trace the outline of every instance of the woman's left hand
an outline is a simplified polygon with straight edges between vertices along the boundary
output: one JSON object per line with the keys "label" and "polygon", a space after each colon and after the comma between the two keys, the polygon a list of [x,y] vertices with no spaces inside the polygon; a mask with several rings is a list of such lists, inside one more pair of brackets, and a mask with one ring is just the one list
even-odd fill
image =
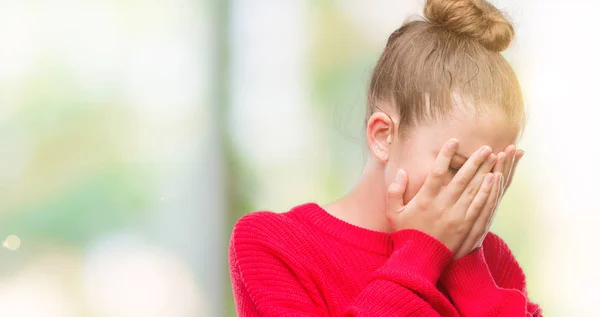
{"label": "woman's left hand", "polygon": [[514,145],[509,145],[504,151],[499,153],[497,157],[497,162],[493,170],[494,173],[498,172],[502,174],[504,179],[501,190],[501,197],[502,197],[511,183],[518,163],[523,156],[525,151],[518,149],[518,151]]}
{"label": "woman's left hand", "polygon": [[492,171],[495,173],[501,173],[503,177],[501,183],[502,187],[493,207],[492,216],[488,218],[487,222],[485,225],[485,234],[482,235],[476,246],[476,248],[481,246],[490,228],[495,217],[496,211],[501,199],[511,183],[518,163],[524,155],[524,151],[522,149],[518,149],[518,151],[514,145],[510,145],[503,151],[498,154],[496,163]]}

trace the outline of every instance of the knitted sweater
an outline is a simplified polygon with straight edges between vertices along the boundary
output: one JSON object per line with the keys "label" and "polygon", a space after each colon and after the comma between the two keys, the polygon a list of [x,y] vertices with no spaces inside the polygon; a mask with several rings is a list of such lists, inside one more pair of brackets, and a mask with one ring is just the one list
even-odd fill
{"label": "knitted sweater", "polygon": [[416,230],[402,230],[392,234],[368,230],[345,222],[329,214],[317,204],[309,203],[296,207],[285,213],[261,212],[252,213],[241,218],[234,227],[230,242],[229,256],[230,272],[238,316],[259,316],[268,317],[291,316],[475,316],[479,317],[488,316],[541,316],[540,308],[528,300],[525,289],[525,276],[508,247],[498,236],[489,232],[482,246],[469,255],[454,261],[452,252],[431,236]]}

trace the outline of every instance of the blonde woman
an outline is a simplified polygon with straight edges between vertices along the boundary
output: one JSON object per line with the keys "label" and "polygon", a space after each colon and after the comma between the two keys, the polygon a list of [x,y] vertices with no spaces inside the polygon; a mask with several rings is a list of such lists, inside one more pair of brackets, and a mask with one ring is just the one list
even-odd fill
{"label": "blonde woman", "polygon": [[259,212],[245,216],[235,225],[230,244],[230,269],[238,316],[287,316],[541,316],[541,310],[527,298],[524,274],[506,244],[497,236],[488,232],[498,203],[510,183],[516,167],[524,152],[516,149],[514,144],[524,125],[524,106],[519,83],[511,67],[500,53],[509,45],[514,35],[513,27],[496,8],[484,0],[427,0],[424,11],[425,21],[409,21],[392,33],[373,73],[368,94],[366,138],[370,154],[360,179],[351,192],[337,201],[323,206],[313,203],[298,206],[285,213]]}

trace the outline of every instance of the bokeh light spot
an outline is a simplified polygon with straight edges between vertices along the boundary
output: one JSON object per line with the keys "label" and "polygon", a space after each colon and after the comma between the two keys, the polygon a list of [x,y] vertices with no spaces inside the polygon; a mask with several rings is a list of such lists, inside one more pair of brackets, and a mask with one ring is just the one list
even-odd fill
{"label": "bokeh light spot", "polygon": [[16,251],[20,247],[21,243],[21,241],[19,237],[15,235],[10,235],[2,242],[3,247],[12,251]]}

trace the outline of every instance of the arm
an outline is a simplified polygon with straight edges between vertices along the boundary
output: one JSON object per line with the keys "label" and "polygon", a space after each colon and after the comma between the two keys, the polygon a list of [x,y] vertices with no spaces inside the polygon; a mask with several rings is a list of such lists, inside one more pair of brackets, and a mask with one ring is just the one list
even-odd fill
{"label": "arm", "polygon": [[477,249],[470,254],[453,262],[444,273],[441,280],[451,297],[458,311],[464,316],[480,316],[541,317],[541,311],[539,307],[528,300],[526,292],[525,276],[507,245],[496,235],[489,233],[483,244],[482,248]]}
{"label": "arm", "polygon": [[[449,301],[434,287],[442,271],[452,258],[451,252],[440,242],[420,232],[412,230],[406,230],[394,234],[395,250],[388,262],[375,272],[366,286],[355,298],[349,306],[343,308],[344,316],[407,316],[422,317],[455,316],[456,312]],[[230,252],[230,261],[233,289],[238,315],[243,317],[254,316],[268,317],[283,316],[330,316],[326,304],[322,299],[317,287],[311,287],[310,277],[301,270],[295,268],[298,264],[284,256],[278,256],[276,251],[263,244],[266,237],[257,237],[257,231],[250,232],[241,227],[237,227],[232,237]]]}
{"label": "arm", "polygon": [[440,242],[434,238],[419,231],[410,229],[397,232],[392,235],[394,242],[395,250],[387,262],[373,274],[368,285],[357,297],[347,312],[346,316],[455,316],[456,312],[453,306],[435,286],[442,272],[452,259],[452,252]]}

